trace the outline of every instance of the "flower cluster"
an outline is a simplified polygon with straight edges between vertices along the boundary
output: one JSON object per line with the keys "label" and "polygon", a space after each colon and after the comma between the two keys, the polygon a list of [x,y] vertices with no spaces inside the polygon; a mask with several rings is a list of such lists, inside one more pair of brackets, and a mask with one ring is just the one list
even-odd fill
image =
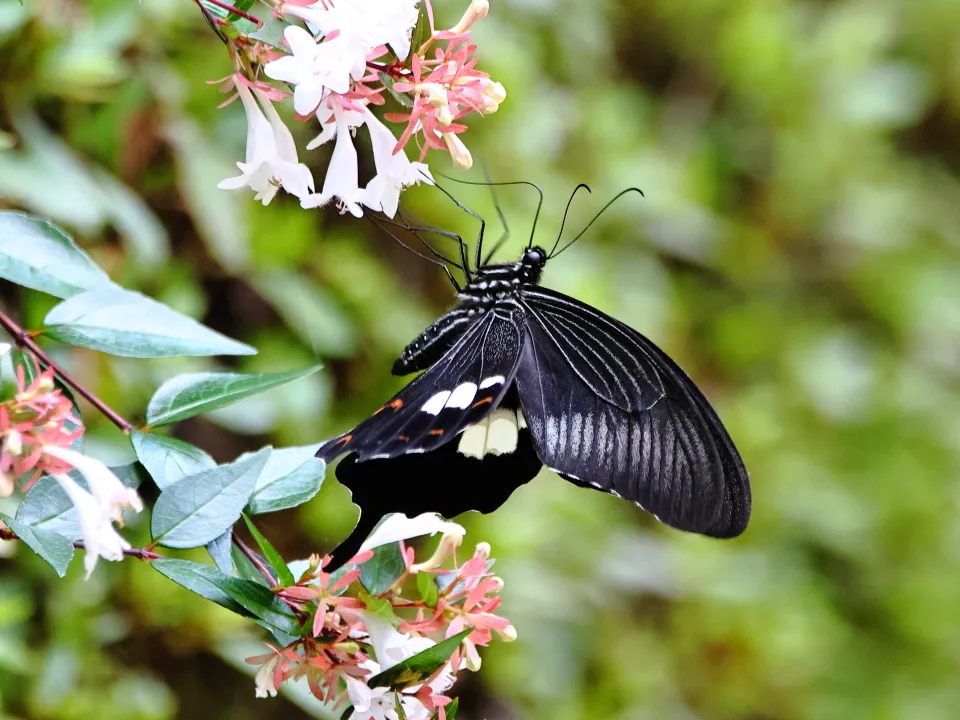
{"label": "flower cluster", "polygon": [[[0,404],[0,497],[11,495],[18,479],[24,492],[42,475],[47,473],[57,481],[76,508],[86,553],[84,563],[88,577],[93,570],[99,557],[119,561],[130,544],[115,530],[114,523],[122,524],[122,507],[142,511],[142,503],[135,490],[127,487],[101,462],[70,448],[83,435],[83,428],[70,400],[54,383],[53,369],[47,368],[28,383],[25,377],[24,367],[17,366],[17,391],[12,399]],[[87,487],[82,487],[69,473],[76,470],[84,479]]]}
{"label": "flower cluster", "polygon": [[[267,205],[281,188],[299,198],[302,208],[316,208],[335,199],[340,210],[361,217],[364,206],[394,217],[402,189],[419,182],[434,183],[424,159],[430,148],[449,151],[457,167],[470,168],[473,158],[460,136],[466,131],[465,116],[495,112],[507,96],[502,85],[477,69],[476,46],[470,43],[469,28],[489,11],[489,0],[473,0],[460,22],[450,30],[434,31],[430,0],[385,0],[292,0],[278,5],[275,11],[288,24],[283,31],[283,48],[271,48],[242,34],[232,41],[236,72],[224,80],[224,92],[236,91],[244,107],[248,128],[245,162],[236,163],[242,174],[220,182],[221,189],[251,188],[262,203]],[[333,151],[322,188],[318,193],[310,170],[299,159],[294,139],[272,104],[286,96],[292,87],[294,111],[302,121],[316,117],[322,132],[305,147],[309,150],[333,141]],[[354,136],[361,127],[366,128],[377,172],[362,188]],[[384,114],[386,121],[405,124],[399,138],[371,112],[371,106],[384,104],[386,92],[393,96],[408,112]],[[411,162],[403,148],[415,137],[420,148],[418,159]]]}
{"label": "flower cluster", "polygon": [[[399,706],[408,720],[426,720],[436,715],[446,718],[445,707],[452,701],[446,694],[460,669],[478,670],[481,662],[476,648],[490,643],[494,631],[507,642],[516,638],[514,626],[497,614],[503,582],[490,573],[489,545],[481,542],[469,560],[457,568],[454,553],[464,534],[463,528],[429,513],[410,519],[400,514],[389,516],[362,546],[361,552],[336,574],[324,571],[325,560],[312,556],[309,567],[294,586],[275,588],[277,595],[306,618],[313,618],[308,635],[281,649],[271,645],[269,653],[246,659],[259,667],[256,677],[257,697],[275,696],[282,683],[291,679],[305,679],[314,695],[323,702],[352,705],[356,720],[397,720]],[[397,541],[404,568],[387,588],[373,595],[360,581],[366,564],[386,548],[395,550]],[[442,531],[443,536],[435,553],[423,563],[415,563],[414,550],[404,545],[405,538]],[[460,634],[459,644],[436,657],[428,657],[430,649],[440,649],[437,644]],[[452,569],[441,568],[451,556],[455,561]],[[416,598],[406,595],[409,585],[416,587]]]}

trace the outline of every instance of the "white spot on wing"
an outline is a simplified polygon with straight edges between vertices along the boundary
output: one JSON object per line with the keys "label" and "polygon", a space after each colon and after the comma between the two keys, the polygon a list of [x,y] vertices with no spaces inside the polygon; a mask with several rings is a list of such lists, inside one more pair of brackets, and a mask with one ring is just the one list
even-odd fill
{"label": "white spot on wing", "polygon": [[559,431],[557,418],[551,415],[547,416],[546,428],[547,450],[549,455],[553,456],[557,452],[559,437]]}
{"label": "white spot on wing", "polygon": [[486,378],[481,381],[479,385],[479,389],[484,389],[488,387],[495,385],[503,384],[505,381],[505,377],[501,375],[497,375]]}
{"label": "white spot on wing", "polygon": [[438,415],[445,405],[448,399],[451,395],[451,391],[441,391],[432,396],[421,408],[422,411],[432,415]]}
{"label": "white spot on wing", "polygon": [[446,401],[445,407],[464,409],[468,407],[475,397],[478,388],[476,384],[471,382],[466,382],[456,387]]}
{"label": "white spot on wing", "polygon": [[517,416],[517,424],[518,430],[527,428],[527,424],[524,416],[522,410],[518,409],[516,414]]}

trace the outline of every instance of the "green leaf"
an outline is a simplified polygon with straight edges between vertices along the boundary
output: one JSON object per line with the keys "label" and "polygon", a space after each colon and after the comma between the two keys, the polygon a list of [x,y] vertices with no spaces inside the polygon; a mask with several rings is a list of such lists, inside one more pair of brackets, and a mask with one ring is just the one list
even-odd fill
{"label": "green leaf", "polygon": [[375,597],[361,592],[360,599],[363,601],[367,611],[389,622],[394,626],[397,622],[397,617],[392,604],[389,599]]}
{"label": "green leaf", "polygon": [[236,613],[253,621],[272,632],[280,632],[286,635],[299,636],[301,631],[293,611],[266,588],[247,580],[228,577],[214,567],[182,559],[162,558],[150,563],[159,572],[183,587]]}
{"label": "green leaf", "polygon": [[430,607],[436,607],[439,597],[439,591],[433,576],[429,573],[425,572],[421,572],[417,574],[417,585],[422,599],[425,604]]}
{"label": "green leaf", "polygon": [[429,16],[425,4],[421,3],[419,7],[418,19],[411,36],[411,52],[416,53],[421,47],[431,36]]}
{"label": "green leaf", "polygon": [[248,37],[279,49],[287,51],[287,47],[283,44],[283,35],[285,28],[290,24],[278,18],[274,17],[270,17],[264,21],[260,28],[248,33]]}
{"label": "green leaf", "polygon": [[46,316],[44,335],[80,347],[88,347],[115,355],[144,358],[157,358],[182,356],[237,355],[256,354],[254,349],[220,334],[158,302],[139,293],[113,286],[94,289],[76,295],[54,307]]}
{"label": "green leaf", "polygon": [[239,578],[225,578],[217,583],[219,588],[254,615],[276,628],[289,635],[298,636],[302,634],[302,630],[292,610],[269,589],[255,582]]}
{"label": "green leaf", "polygon": [[228,578],[216,568],[203,564],[183,559],[161,558],[149,563],[154,569],[183,587],[244,617],[253,617],[253,614],[231,598],[227,593],[220,589],[219,583]]}
{"label": "green leaf", "polygon": [[177,376],[164,383],[151,398],[146,411],[146,422],[152,426],[160,426],[177,422],[202,413],[226,406],[246,398],[306,377],[317,372],[322,367],[318,365],[306,369],[292,372],[268,374],[206,373],[190,373]]}
{"label": "green leaf", "polygon": [[[445,708],[445,715],[447,720],[455,720],[457,709],[458,711],[459,698],[454,698]],[[440,716],[439,709],[431,716],[431,720],[439,720]]]}
{"label": "green leaf", "polygon": [[63,536],[51,531],[34,528],[27,524],[0,514],[0,518],[9,528],[15,532],[22,542],[30,548],[53,568],[59,577],[64,577],[75,552],[72,542]]}
{"label": "green leaf", "polygon": [[367,680],[369,687],[388,687],[394,690],[400,689],[421,683],[443,666],[457,649],[462,641],[473,631],[472,627],[440,642]]}
{"label": "green leaf", "polygon": [[162,490],[185,477],[217,467],[211,456],[201,449],[183,441],[175,438],[137,431],[133,431],[130,436],[136,455],[158,487]]}
{"label": "green leaf", "polygon": [[374,548],[372,558],[361,565],[360,581],[371,595],[378,595],[389,589],[406,571],[404,560],[398,542]]}
{"label": "green leaf", "polygon": [[394,89],[395,80],[391,76],[384,72],[379,72],[378,74],[380,80],[393,98],[402,106],[408,108],[413,107],[414,102],[409,95],[399,92]]}
{"label": "green leaf", "polygon": [[253,494],[245,511],[251,514],[261,514],[295,507],[309,500],[319,491],[325,476],[325,463],[314,456],[319,445],[306,446],[274,450],[259,477]]}
{"label": "green leaf", "polygon": [[52,223],[18,212],[0,211],[0,278],[62,298],[67,298],[95,287],[112,285],[110,279],[70,237]]}
{"label": "green leaf", "polygon": [[[230,551],[234,566],[239,576],[246,579],[268,587],[270,585],[256,566],[239,547],[233,545]],[[255,555],[264,565],[268,564],[266,560],[251,550]]]}
{"label": "green leaf", "polygon": [[205,545],[220,536],[237,521],[252,492],[259,474],[265,465],[271,450],[266,447],[255,454],[244,456],[234,462],[188,476],[166,487],[161,493],[153,509],[152,536],[161,544],[168,547],[189,548]]}
{"label": "green leaf", "polygon": [[235,572],[234,564],[231,556],[232,538],[232,529],[230,529],[206,545],[207,550],[219,570],[226,576],[233,576]]}
{"label": "green leaf", "polygon": [[276,574],[278,587],[288,587],[294,585],[296,581],[286,563],[277,551],[267,539],[246,515],[242,515],[244,521],[247,527],[267,561]]}

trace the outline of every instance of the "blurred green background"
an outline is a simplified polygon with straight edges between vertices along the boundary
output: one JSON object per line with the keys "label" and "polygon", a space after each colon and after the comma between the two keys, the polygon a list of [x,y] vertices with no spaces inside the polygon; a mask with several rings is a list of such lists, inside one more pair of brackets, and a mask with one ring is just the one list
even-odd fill
{"label": "blurred green background", "polygon": [[[679,361],[712,398],[742,453],[753,482],[754,516],[746,535],[725,543],[670,531],[627,503],[574,487],[546,471],[491,517],[462,516],[472,541],[489,540],[505,583],[503,611],[519,630],[519,641],[490,647],[479,675],[464,674],[458,688],[464,720],[610,718],[713,719],[952,718],[960,716],[960,180],[960,3],[955,0],[494,0],[490,16],[475,27],[483,67],[509,91],[499,114],[475,120],[465,139],[494,179],[540,183],[547,197],[537,239],[551,243],[573,185],[590,182],[595,193],[578,199],[566,229],[577,231],[617,191],[636,184],[647,194],[623,198],[568,252],[548,266],[544,283],[603,309],[646,334]],[[231,72],[226,52],[189,0],[0,0],[0,205],[28,210],[64,225],[120,284],[146,292],[261,350],[228,366],[248,371],[282,371],[324,361],[320,375],[175,428],[222,461],[264,444],[311,444],[341,431],[378,406],[402,381],[388,374],[394,356],[453,299],[441,271],[406,253],[369,225],[329,210],[307,212],[283,195],[266,209],[247,196],[215,189],[243,153],[245,123],[239,104],[222,110],[213,80]],[[4,544],[0,564],[0,718],[302,718],[313,712],[301,699],[256,700],[238,660],[257,651],[255,628],[187,592],[137,562],[102,563],[87,583],[77,561],[65,582],[24,549]],[[133,361],[56,347],[60,359],[109,403],[137,422],[154,388],[176,372],[217,366],[206,360]],[[264,517],[262,529],[289,559],[331,548],[352,527],[352,505],[331,474],[317,499],[292,513]],[[477,225],[432,189],[404,195],[415,216],[472,236]],[[536,196],[527,188],[504,188],[498,194],[513,234],[501,257],[514,257],[528,234]],[[121,462],[131,454],[120,433],[88,411],[90,451]],[[37,325],[53,299],[4,285],[0,300],[27,325]],[[491,220],[490,238],[500,234],[488,191],[448,183],[455,194]],[[442,27],[455,23],[466,3],[433,0]],[[320,184],[329,148],[305,154]],[[448,156],[430,155],[433,170],[452,174]],[[143,518],[127,535],[145,543],[148,525]],[[317,132],[313,124],[296,128],[300,147]]]}

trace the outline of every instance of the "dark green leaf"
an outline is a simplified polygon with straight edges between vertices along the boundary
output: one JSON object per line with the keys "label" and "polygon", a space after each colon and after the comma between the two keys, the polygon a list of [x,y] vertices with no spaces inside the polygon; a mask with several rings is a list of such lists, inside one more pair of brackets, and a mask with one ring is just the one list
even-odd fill
{"label": "dark green leaf", "polygon": [[154,482],[161,490],[185,477],[216,467],[216,463],[211,456],[201,449],[190,444],[175,438],[137,431],[132,431],[130,438],[138,458],[152,478]]}
{"label": "dark green leaf", "polygon": [[246,515],[242,515],[244,521],[248,529],[260,548],[265,558],[270,565],[277,577],[278,586],[283,587],[294,585],[296,581],[286,563],[273,546]]}
{"label": "dark green leaf", "polygon": [[[262,585],[269,588],[270,584],[256,566],[239,547],[234,544],[230,551],[233,562],[239,576]],[[265,559],[254,552],[254,554],[262,565],[268,565]]]}
{"label": "dark green leaf", "polygon": [[252,492],[258,477],[270,454],[270,448],[265,448],[255,454],[244,456],[234,462],[188,476],[166,487],[161,493],[153,509],[152,526],[153,537],[166,547],[189,548],[205,545],[221,535],[237,521]]}
{"label": "dark green leaf", "polygon": [[153,568],[165,576],[189,590],[234,612],[245,617],[253,617],[252,613],[231,598],[227,593],[220,589],[219,583],[229,578],[216,568],[203,564],[183,559],[161,558],[150,563]]}
{"label": "dark green leaf", "polygon": [[275,635],[285,644],[292,638],[300,635],[300,630],[292,610],[266,589],[250,581],[228,577],[212,566],[181,559],[161,558],[150,563],[159,572],[187,589],[240,615],[249,618]]}
{"label": "dark green leaf", "polygon": [[371,595],[379,595],[391,587],[404,573],[406,569],[403,557],[398,543],[392,543],[373,549],[373,557],[361,565],[360,581]]}
{"label": "dark green leaf", "polygon": [[295,636],[301,635],[302,631],[292,610],[267,588],[257,583],[239,578],[224,578],[217,585],[234,600],[256,616],[285,633]]}
{"label": "dark green leaf", "polygon": [[274,450],[256,483],[256,487],[247,507],[249,514],[261,514],[295,507],[312,498],[319,490],[323,481],[325,472],[325,463],[314,456],[319,445]]}
{"label": "dark green leaf", "polygon": [[411,52],[416,53],[427,40],[431,37],[431,33],[429,17],[425,4],[421,3],[419,7],[418,19],[411,36]]}
{"label": "dark green leaf", "polygon": [[64,577],[75,552],[72,542],[63,536],[53,532],[34,528],[27,524],[0,514],[0,518],[9,528],[15,532],[22,542],[29,547],[51,566],[60,577]]}
{"label": "dark green leaf", "polygon": [[226,406],[246,398],[306,377],[318,371],[321,365],[302,370],[285,373],[263,374],[209,373],[192,373],[176,376],[162,385],[150,400],[146,413],[146,422],[152,426],[159,426],[174,423],[202,413]]}
{"label": "dark green leaf", "polygon": [[226,337],[175,311],[162,303],[135,292],[112,286],[85,291],[54,307],[46,316],[44,335],[80,347],[88,347],[115,355],[144,358],[157,358],[185,356],[230,355],[248,355],[256,352],[253,348]]}
{"label": "dark green leaf", "polygon": [[[459,699],[455,697],[445,708],[445,712],[446,720],[455,720],[457,709],[458,711]],[[431,720],[439,720],[440,716],[439,709],[431,716]]]}
{"label": "dark green leaf", "polygon": [[0,278],[62,298],[67,298],[95,287],[112,285],[109,278],[72,239],[51,223],[22,213],[10,211],[0,211]]}
{"label": "dark green leaf", "polygon": [[435,607],[439,598],[439,593],[438,588],[433,576],[429,573],[425,572],[421,572],[417,574],[417,585],[422,599],[425,604],[430,607]]}
{"label": "dark green leaf", "polygon": [[369,687],[388,687],[394,690],[400,689],[421,683],[443,666],[457,649],[462,641],[472,632],[474,628],[467,628],[458,634],[446,639],[369,679],[368,683]]}
{"label": "dark green leaf", "polygon": [[394,89],[395,80],[385,72],[378,72],[379,78],[389,93],[401,106],[409,108],[413,107],[414,103],[411,97],[404,93],[399,92]]}

